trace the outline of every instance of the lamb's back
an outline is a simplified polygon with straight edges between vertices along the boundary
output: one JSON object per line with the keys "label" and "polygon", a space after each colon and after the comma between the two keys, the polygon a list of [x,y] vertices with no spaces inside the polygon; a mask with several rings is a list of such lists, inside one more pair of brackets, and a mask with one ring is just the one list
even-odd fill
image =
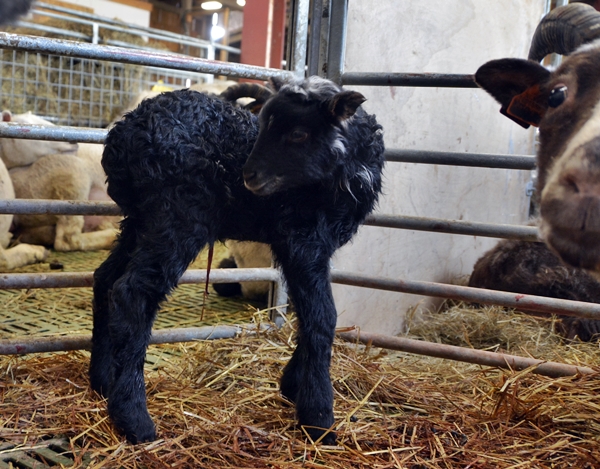
{"label": "lamb's back", "polygon": [[192,191],[199,197],[204,193],[213,197],[221,194],[227,198],[227,192],[243,188],[242,167],[256,139],[258,128],[255,116],[218,99],[196,91],[182,90],[163,94],[144,101],[114,126],[108,134],[102,159],[102,165],[107,175],[108,193],[114,201],[124,209],[147,197],[175,187]]}

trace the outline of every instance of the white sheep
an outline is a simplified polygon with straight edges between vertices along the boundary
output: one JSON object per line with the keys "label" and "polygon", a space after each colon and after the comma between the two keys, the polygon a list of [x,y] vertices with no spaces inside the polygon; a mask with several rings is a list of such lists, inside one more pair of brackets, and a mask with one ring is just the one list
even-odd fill
{"label": "white sheep", "polygon": [[[0,146],[2,150],[0,155],[9,167],[16,197],[26,199],[86,200],[110,200],[106,192],[105,176],[100,163],[103,146],[98,144],[70,144],[62,142],[53,142],[6,138],[1,140]],[[41,214],[37,215],[15,215],[14,222],[21,241],[36,244],[52,246],[59,251],[88,250],[109,249],[115,240],[117,217],[88,217],[73,215],[62,215]],[[51,123],[30,113],[11,116],[6,110],[3,114],[3,120],[26,124],[51,125]]]}
{"label": "white sheep", "polygon": [[[13,219],[13,215],[0,215],[0,271],[4,271],[13,269],[45,260],[47,256],[48,252],[43,246],[36,246],[25,244],[19,244],[8,249],[12,236],[10,229]],[[14,188],[7,169],[4,163],[0,159],[0,199],[7,200],[11,200],[15,198]]]}

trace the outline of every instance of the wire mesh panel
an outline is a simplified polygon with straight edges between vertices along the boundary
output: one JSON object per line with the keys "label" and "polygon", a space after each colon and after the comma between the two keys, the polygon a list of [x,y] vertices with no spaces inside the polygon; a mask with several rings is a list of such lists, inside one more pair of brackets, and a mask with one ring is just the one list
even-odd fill
{"label": "wire mesh panel", "polygon": [[196,83],[206,81],[203,74],[85,59],[10,50],[0,50],[0,71],[1,107],[16,113],[31,112],[57,124],[90,127],[105,127],[126,107],[131,100],[141,92],[149,90],[158,83],[162,83],[172,89],[188,87]]}

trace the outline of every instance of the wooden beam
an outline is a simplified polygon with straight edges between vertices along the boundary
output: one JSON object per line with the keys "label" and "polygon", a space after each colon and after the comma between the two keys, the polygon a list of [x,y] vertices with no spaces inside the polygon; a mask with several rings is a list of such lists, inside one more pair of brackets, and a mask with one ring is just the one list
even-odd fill
{"label": "wooden beam", "polygon": [[285,0],[253,0],[244,6],[244,19],[242,31],[241,54],[241,63],[276,68],[280,68],[283,57],[285,29],[285,14],[286,4]]}

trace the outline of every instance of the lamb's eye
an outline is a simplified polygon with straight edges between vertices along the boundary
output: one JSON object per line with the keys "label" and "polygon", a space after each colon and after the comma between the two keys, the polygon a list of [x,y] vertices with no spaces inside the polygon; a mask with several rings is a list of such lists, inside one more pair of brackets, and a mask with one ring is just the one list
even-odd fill
{"label": "lamb's eye", "polygon": [[551,92],[548,98],[548,105],[553,108],[560,106],[564,102],[567,97],[567,85],[557,85]]}
{"label": "lamb's eye", "polygon": [[290,141],[294,143],[299,143],[303,142],[307,139],[309,135],[307,131],[296,129],[290,134]]}

